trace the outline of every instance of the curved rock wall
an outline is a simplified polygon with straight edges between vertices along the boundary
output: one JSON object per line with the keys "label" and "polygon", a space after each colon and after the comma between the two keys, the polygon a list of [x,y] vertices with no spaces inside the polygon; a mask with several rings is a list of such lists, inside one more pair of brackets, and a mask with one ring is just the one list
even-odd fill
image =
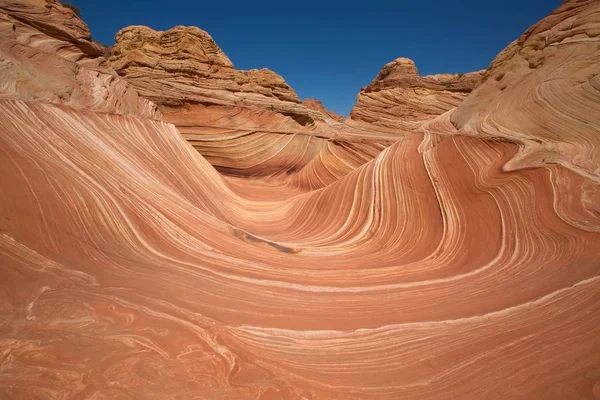
{"label": "curved rock wall", "polygon": [[515,167],[548,164],[560,164],[600,181],[600,175],[600,53],[599,49],[600,39],[600,3],[592,0],[573,0],[565,2],[552,14],[529,29],[495,58],[484,76],[483,82],[456,111],[452,113],[451,120],[463,134],[500,137],[519,143],[522,150],[511,166]]}

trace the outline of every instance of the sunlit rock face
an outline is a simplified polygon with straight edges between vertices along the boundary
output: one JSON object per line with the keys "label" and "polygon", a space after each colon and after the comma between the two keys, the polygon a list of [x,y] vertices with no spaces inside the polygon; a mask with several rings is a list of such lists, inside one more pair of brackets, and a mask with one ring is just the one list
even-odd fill
{"label": "sunlit rock face", "polygon": [[339,122],[343,122],[345,118],[343,116],[331,111],[325,109],[324,105],[317,99],[306,99],[302,101],[302,104],[309,108],[319,111],[325,114],[331,118]]}
{"label": "sunlit rock face", "polygon": [[420,76],[413,60],[406,58],[398,58],[384,66],[380,72],[368,86],[362,89],[357,97],[357,101],[350,114],[351,119],[355,120],[404,129],[413,129],[417,127],[423,122],[454,108],[480,83],[483,71],[474,72],[463,74],[444,74],[425,76]]}
{"label": "sunlit rock face", "polygon": [[129,78],[142,94],[160,105],[169,106],[179,106],[186,103],[220,104],[229,105],[245,101],[256,103],[266,107],[282,102],[292,110],[300,101],[295,92],[290,88],[282,77],[267,69],[243,71],[234,69],[233,64],[208,33],[196,27],[178,26],[164,32],[156,31],[144,26],[130,26],[119,31],[115,37],[116,44],[111,50],[110,64],[122,75]]}
{"label": "sunlit rock face", "polygon": [[[220,171],[232,176],[252,176],[269,177],[281,184],[312,187],[315,182],[332,182],[326,175],[342,176],[358,165],[356,160],[365,158],[346,148],[361,147],[363,132],[359,129],[343,126],[344,117],[326,110],[318,100],[310,99],[301,102],[294,90],[277,74],[267,69],[243,71],[234,69],[233,64],[208,33],[198,28],[178,26],[164,32],[159,32],[143,26],[130,26],[118,32],[109,59],[112,66],[120,75],[137,88],[142,96],[158,104],[166,121],[174,123],[187,140]],[[331,152],[331,147],[336,147],[333,139],[342,140],[343,144],[337,152],[348,165],[330,165],[328,169],[315,172],[322,177],[311,182],[295,177],[296,173],[311,164],[312,168]],[[370,153],[381,151],[381,140],[367,145]],[[346,130],[352,136],[344,138]],[[304,176],[316,173],[305,171]]]}
{"label": "sunlit rock face", "polygon": [[0,98],[11,98],[67,105],[74,108],[160,119],[160,113],[155,105],[143,98],[109,66],[104,57],[108,52],[104,46],[92,41],[87,25],[77,17],[71,9],[64,7],[57,0],[41,0],[37,1],[0,1]]}
{"label": "sunlit rock face", "polygon": [[600,180],[600,48],[600,1],[566,1],[551,15],[533,26],[494,59],[485,75],[481,86],[452,114],[451,119],[461,132],[470,135],[499,136],[519,143],[521,152],[511,165],[540,165],[552,163],[559,164],[591,177],[596,181]]}
{"label": "sunlit rock face", "polygon": [[[246,177],[220,173],[212,164],[217,155],[203,157],[181,134],[185,124],[162,121],[153,103],[142,98],[116,75],[112,85],[81,85],[79,63],[55,81],[41,73],[51,66],[58,52],[41,51],[34,57],[2,35],[0,79],[0,351],[0,399],[65,398],[132,399],[600,399],[600,189],[592,174],[557,162],[524,164],[522,140],[537,131],[486,131],[483,125],[460,123],[473,103],[424,121],[414,130],[386,128],[364,122],[323,122],[330,136],[299,130],[279,145],[282,177],[262,174],[259,161]],[[18,9],[29,38],[47,36],[30,47],[64,49],[81,61],[90,55],[73,49],[73,38],[49,36],[35,22],[39,17],[47,24],[59,15],[83,24],[55,2],[16,3],[0,0],[3,22]],[[242,109],[228,120],[232,132],[210,124],[213,142],[256,125],[268,133],[273,125],[286,126],[277,111]],[[590,109],[599,95],[598,86],[559,86],[545,102],[549,113],[570,114],[561,98]],[[568,3],[537,26],[547,26],[565,12],[580,21],[566,26],[596,26],[600,18],[595,1]],[[258,150],[284,134],[282,129],[271,137],[263,133],[245,144],[241,138],[222,139],[235,153],[267,158]],[[589,112],[562,120],[565,143],[583,122],[597,131],[596,114]],[[182,105],[177,118],[219,119],[223,112],[198,103],[192,109]],[[288,174],[286,157],[300,159],[317,143],[322,143],[304,167]],[[482,103],[470,118],[484,118],[487,79],[474,94]],[[589,59],[597,59],[600,49],[588,47],[590,39],[570,46],[573,57],[582,55],[574,46],[583,46]],[[79,96],[58,97],[66,84],[84,88]],[[524,127],[538,125],[542,112],[520,119]],[[88,100],[98,86],[104,90],[103,103]],[[502,96],[496,98],[498,110],[511,109]],[[130,97],[118,97],[122,86],[129,88]],[[206,56],[226,60],[216,49]],[[307,145],[291,144],[304,136]],[[510,84],[503,92],[519,91]]]}

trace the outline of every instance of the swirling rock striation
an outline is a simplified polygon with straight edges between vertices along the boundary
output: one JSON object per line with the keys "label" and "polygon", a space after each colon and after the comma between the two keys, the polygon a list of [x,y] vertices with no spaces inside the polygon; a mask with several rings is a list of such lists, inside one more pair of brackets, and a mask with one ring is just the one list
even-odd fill
{"label": "swirling rock striation", "polygon": [[499,137],[519,143],[522,150],[511,166],[532,166],[554,163],[563,165],[600,181],[600,84],[600,2],[588,0],[571,0],[563,3],[555,12],[530,28],[496,57],[483,77],[483,82],[451,116],[451,120],[462,134]]}
{"label": "swirling rock striation", "polygon": [[[326,185],[378,154],[386,140],[366,138],[364,130],[344,125],[344,117],[326,110],[318,100],[308,99],[301,102],[297,95],[282,77],[267,69],[244,71],[234,69],[233,64],[208,33],[198,28],[178,26],[164,32],[159,32],[143,26],[130,26],[118,32],[109,60],[115,70],[139,90],[140,94],[159,105],[166,121],[174,123],[187,140],[220,171],[232,176],[267,178],[285,185],[302,188]],[[357,153],[356,148],[366,148],[366,152]],[[297,176],[306,166],[310,169]],[[334,157],[330,151],[337,147]]]}
{"label": "swirling rock striation", "polygon": [[[269,165],[279,164],[285,180],[222,175],[184,139],[175,125],[151,116],[105,109],[94,103],[71,104],[77,97],[55,102],[37,93],[54,93],[53,80],[0,93],[0,337],[0,399],[60,398],[263,399],[600,399],[600,209],[600,185],[583,171],[548,162],[528,168],[511,168],[523,151],[508,134],[457,130],[450,118],[466,115],[464,109],[447,112],[421,124],[419,131],[342,129],[345,142],[299,131],[277,145],[283,154]],[[246,143],[234,132],[217,132],[217,124],[224,112],[199,104],[175,114],[185,122],[186,112],[201,113],[210,130],[204,141],[231,143],[252,154],[256,164],[248,169],[268,168],[259,151],[283,133],[265,134],[290,122],[265,109],[263,114],[244,107],[227,121],[237,133],[257,124],[263,131]],[[593,26],[600,18],[577,2],[559,8],[581,19],[581,26]],[[303,168],[287,176],[288,165],[302,159],[312,146],[318,147]],[[15,74],[2,74],[3,88],[16,86]],[[586,98],[572,101],[588,105],[595,92],[587,86]],[[569,97],[570,86],[559,86],[553,94]],[[577,115],[595,129],[595,115]],[[114,98],[119,86],[106,86],[107,99]],[[2,9],[16,4],[0,0]],[[59,39],[44,39],[56,47]]]}

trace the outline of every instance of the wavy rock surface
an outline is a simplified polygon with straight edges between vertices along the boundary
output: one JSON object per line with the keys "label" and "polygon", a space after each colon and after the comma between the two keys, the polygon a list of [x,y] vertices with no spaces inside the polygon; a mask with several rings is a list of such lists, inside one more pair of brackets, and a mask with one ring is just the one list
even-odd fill
{"label": "wavy rock surface", "polygon": [[371,159],[390,144],[403,136],[398,134],[392,135],[386,132],[368,131],[347,126],[334,121],[305,129],[294,121],[280,113],[267,110],[258,110],[245,107],[235,107],[230,109],[218,107],[190,106],[173,112],[165,111],[165,120],[175,124],[186,140],[220,171],[230,176],[239,176],[276,181],[283,185],[298,187],[321,187],[346,174],[358,166]]}
{"label": "wavy rock surface", "polygon": [[[344,142],[328,138],[306,167],[289,176],[303,183],[224,177],[181,136],[174,124],[140,115],[125,115],[34,98],[26,85],[21,92],[0,99],[0,334],[0,398],[331,399],[600,399],[600,211],[600,186],[585,174],[555,163],[524,169],[509,168],[520,156],[520,148],[509,140],[458,134],[447,113],[423,124],[422,132],[344,130]],[[254,112],[227,120],[234,124],[284,124],[271,114],[260,120]],[[210,107],[195,105],[193,112],[205,112],[204,119],[223,116]],[[593,25],[600,15],[581,12],[580,17]],[[286,160],[294,151],[277,160],[287,172]],[[297,133],[288,140],[317,136]]]}
{"label": "wavy rock surface", "polygon": [[[511,144],[473,139],[412,135],[327,188],[278,200],[251,200],[228,189],[221,177],[168,124],[5,100],[0,103],[2,114],[10,117],[0,122],[2,161],[2,222],[1,229],[2,285],[3,393],[6,398],[36,397],[42,390],[63,398],[85,392],[89,395],[186,398],[195,395],[230,398],[275,397],[351,398],[382,397],[446,398],[449,389],[460,398],[479,398],[491,392],[514,398],[573,398],[582,392],[590,396],[597,381],[590,377],[599,367],[600,279],[597,268],[599,235],[570,221],[584,220],[598,229],[600,221],[564,195],[586,184],[581,177],[558,166],[511,173],[501,171],[517,150]],[[46,141],[40,143],[38,125],[46,126]],[[47,369],[53,370],[53,380],[44,376]],[[467,371],[480,371],[466,381]],[[536,376],[523,382],[522,374]]]}
{"label": "wavy rock surface", "polygon": [[[267,69],[244,71],[234,69],[233,64],[208,33],[198,28],[179,26],[164,32],[158,32],[144,26],[132,26],[118,31],[110,59],[111,65],[145,97],[159,105],[166,121],[174,123],[189,142],[219,170],[233,176],[253,176],[286,181],[300,187],[310,186],[314,184],[293,176],[318,157],[327,159],[327,155],[320,155],[321,150],[334,146],[331,142],[347,131],[361,137],[360,129],[342,126],[343,117],[328,111],[316,100],[301,101],[293,90],[282,77]],[[350,153],[349,168],[330,164],[326,170],[317,171],[318,175],[341,176],[357,165],[352,161],[358,158]],[[377,143],[371,143],[369,154],[382,147]],[[349,138],[346,147],[353,147],[356,140]]]}
{"label": "wavy rock surface", "polygon": [[406,129],[413,129],[421,123],[458,106],[480,82],[483,71],[472,72],[465,74],[444,74],[424,76],[420,76],[414,62],[406,58],[399,58],[385,65],[373,81],[366,87],[361,89],[350,115],[353,120]]}
{"label": "wavy rock surface", "polygon": [[463,134],[501,137],[518,142],[522,150],[512,166],[539,165],[549,163],[561,164],[600,181],[600,18],[600,2],[588,0],[567,1],[548,17],[533,26],[496,57],[485,74],[482,85],[452,114],[451,119]]}

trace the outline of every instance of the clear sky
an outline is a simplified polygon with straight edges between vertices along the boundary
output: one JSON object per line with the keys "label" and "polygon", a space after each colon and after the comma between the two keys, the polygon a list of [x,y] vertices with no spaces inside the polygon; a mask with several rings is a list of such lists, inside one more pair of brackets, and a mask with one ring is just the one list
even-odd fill
{"label": "clear sky", "polygon": [[113,45],[116,31],[128,25],[146,25],[158,30],[166,30],[177,25],[193,25],[209,32],[238,69],[268,68],[282,75],[302,98],[318,98],[329,109],[346,116],[352,107],[360,88],[367,85],[387,62],[399,57],[407,57],[414,60],[421,75],[440,73],[462,73],[486,68],[496,54],[533,24],[547,15],[560,4],[560,0],[336,0],[103,0],[70,0],[81,9],[83,19],[89,24],[94,39],[108,45]]}

